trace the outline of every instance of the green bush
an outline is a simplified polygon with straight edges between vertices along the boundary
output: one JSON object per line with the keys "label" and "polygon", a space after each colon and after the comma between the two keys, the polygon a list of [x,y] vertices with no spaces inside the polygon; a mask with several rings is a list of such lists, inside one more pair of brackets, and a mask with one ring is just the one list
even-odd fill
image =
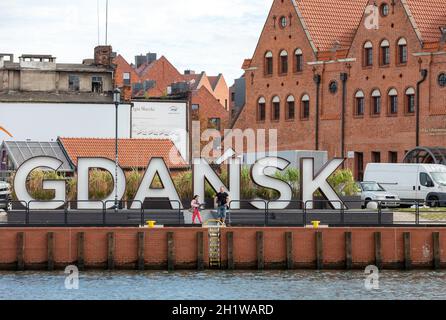
{"label": "green bush", "polygon": [[333,175],[329,177],[328,181],[330,184],[336,191],[340,195],[347,196],[351,196],[355,195],[358,191],[354,177],[352,171],[349,169],[343,169],[341,170],[337,170]]}

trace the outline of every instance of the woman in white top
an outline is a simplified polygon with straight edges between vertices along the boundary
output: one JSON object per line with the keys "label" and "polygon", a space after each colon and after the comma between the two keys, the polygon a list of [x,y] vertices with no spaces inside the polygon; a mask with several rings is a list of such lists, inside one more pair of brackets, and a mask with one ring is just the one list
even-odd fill
{"label": "woman in white top", "polygon": [[202,220],[200,212],[200,207],[201,205],[199,201],[199,197],[197,194],[193,199],[191,203],[191,207],[193,210],[193,212],[192,221],[194,225],[196,219],[197,217],[201,225],[203,223]]}

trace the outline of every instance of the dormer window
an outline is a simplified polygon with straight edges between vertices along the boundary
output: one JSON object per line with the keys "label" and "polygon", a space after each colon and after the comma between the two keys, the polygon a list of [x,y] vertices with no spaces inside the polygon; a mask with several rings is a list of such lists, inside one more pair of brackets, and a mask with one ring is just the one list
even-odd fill
{"label": "dormer window", "polygon": [[391,115],[396,115],[398,112],[398,93],[396,89],[391,89],[389,92],[389,111]]}
{"label": "dormer window", "polygon": [[301,99],[301,119],[304,120],[308,120],[310,116],[310,98],[306,93]]}
{"label": "dormer window", "polygon": [[406,64],[408,61],[408,53],[407,42],[405,38],[401,38],[398,42],[398,63],[401,64]]}
{"label": "dormer window", "polygon": [[98,76],[93,76],[92,79],[92,92],[97,93],[102,93],[103,91],[103,82],[102,77]]}
{"label": "dormer window", "polygon": [[75,75],[69,75],[68,78],[68,89],[69,91],[78,92],[80,91],[80,80],[79,76]]}
{"label": "dormer window", "polygon": [[375,115],[379,115],[381,112],[381,94],[379,90],[374,90],[372,93],[372,114]]}
{"label": "dormer window", "polygon": [[264,122],[266,118],[266,102],[265,98],[261,97],[258,101],[257,119],[258,122]]}
{"label": "dormer window", "polygon": [[280,19],[280,27],[283,29],[287,27],[288,22],[286,17],[284,16],[283,15]]}
{"label": "dormer window", "polygon": [[355,115],[358,116],[362,116],[364,115],[365,107],[364,100],[365,102],[365,96],[363,91],[360,90],[356,92],[355,99]]}
{"label": "dormer window", "polygon": [[296,49],[295,54],[295,72],[302,72],[303,70],[303,53],[301,49]]}
{"label": "dormer window", "polygon": [[288,54],[286,50],[282,50],[280,54],[280,73],[282,74],[286,74],[288,71]]}
{"label": "dormer window", "polygon": [[268,51],[265,55],[265,75],[272,75],[273,73],[273,53],[270,51]]}
{"label": "dormer window", "polygon": [[386,17],[388,16],[390,12],[390,8],[388,4],[387,3],[383,3],[380,7],[380,13],[382,17]]}
{"label": "dormer window", "polygon": [[373,46],[372,42],[369,41],[364,44],[364,66],[367,67],[373,66]]}
{"label": "dormer window", "polygon": [[295,100],[294,96],[290,95],[287,99],[287,106],[286,119],[289,120],[294,120],[295,118]]}
{"label": "dormer window", "polygon": [[411,87],[406,90],[406,113],[412,114],[415,113],[415,89]]}
{"label": "dormer window", "polygon": [[388,40],[383,40],[381,43],[381,64],[382,66],[386,66],[390,64],[390,44]]}
{"label": "dormer window", "polygon": [[272,109],[271,120],[274,121],[279,121],[280,119],[280,98],[277,96],[275,96],[272,100]]}

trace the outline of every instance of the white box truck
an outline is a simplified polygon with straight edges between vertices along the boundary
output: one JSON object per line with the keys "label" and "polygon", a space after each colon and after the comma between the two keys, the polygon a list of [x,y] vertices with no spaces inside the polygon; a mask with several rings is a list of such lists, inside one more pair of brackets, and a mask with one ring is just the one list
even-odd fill
{"label": "white box truck", "polygon": [[427,205],[433,207],[440,206],[446,206],[446,166],[434,164],[398,164],[372,163],[367,166],[364,178],[365,181],[371,181],[379,183],[388,191],[396,194],[400,197],[401,201],[426,201]]}

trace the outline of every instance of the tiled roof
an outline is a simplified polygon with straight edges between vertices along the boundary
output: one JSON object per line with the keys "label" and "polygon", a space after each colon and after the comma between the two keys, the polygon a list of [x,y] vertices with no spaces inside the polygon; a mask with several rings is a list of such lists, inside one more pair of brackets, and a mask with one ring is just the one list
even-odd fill
{"label": "tiled roof", "polygon": [[135,69],[135,72],[140,76],[141,76],[148,72],[153,66],[156,61],[154,61],[150,63],[145,63],[143,64],[139,67]]}
{"label": "tiled roof", "polygon": [[185,81],[188,82],[191,89],[192,90],[196,90],[202,76],[202,74],[190,74],[188,75],[183,75]]}
{"label": "tiled roof", "polygon": [[[144,139],[119,139],[119,143],[118,147],[119,153],[119,163],[121,167],[126,169],[137,168],[146,168],[151,158],[163,158],[167,166],[171,169],[181,169],[189,167],[171,140]],[[77,166],[77,162],[78,158],[93,157],[100,157],[107,158],[111,160],[115,160],[115,139],[85,138],[59,138],[59,140],[73,164]]]}
{"label": "tiled roof", "polygon": [[215,89],[216,86],[220,77],[221,76],[208,76],[208,79],[210,83],[212,88]]}
{"label": "tiled roof", "polygon": [[349,48],[359,25],[366,7],[368,0],[335,0],[331,1],[323,0],[296,0],[297,10],[302,16],[303,22],[308,30],[311,39],[317,51],[326,51],[330,50],[334,47],[336,42],[339,42],[339,49]]}
{"label": "tiled roof", "polygon": [[439,27],[446,27],[446,0],[406,0],[410,11],[421,34],[422,41],[427,42],[437,42],[440,40],[441,34]]}

